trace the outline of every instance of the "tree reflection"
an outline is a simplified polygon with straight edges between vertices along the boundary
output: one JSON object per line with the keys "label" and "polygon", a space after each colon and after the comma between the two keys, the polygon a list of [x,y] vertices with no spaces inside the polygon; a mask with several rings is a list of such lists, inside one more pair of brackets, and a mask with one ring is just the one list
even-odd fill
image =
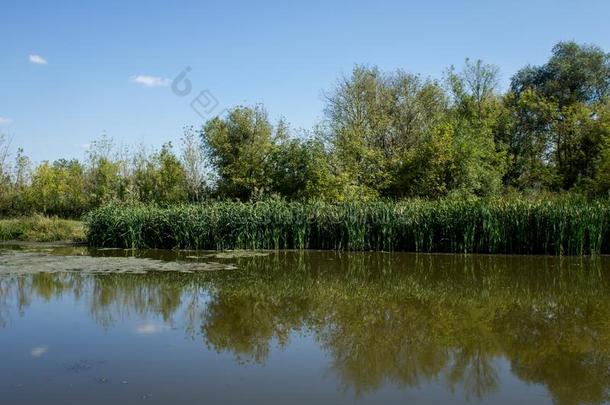
{"label": "tree reflection", "polygon": [[237,361],[265,363],[274,346],[285,347],[294,334],[302,331],[312,334],[330,358],[329,366],[344,390],[352,390],[357,394],[375,391],[387,384],[403,387],[416,387],[431,381],[445,381],[449,390],[461,389],[468,398],[485,398],[501,385],[497,360],[504,357],[511,363],[511,372],[523,381],[545,385],[558,404],[601,403],[610,399],[610,283],[607,258],[583,259],[537,257],[363,254],[282,252],[265,257],[241,257],[229,259],[237,265],[238,271],[201,274],[179,274],[169,273],[86,275],[63,273],[0,277],[0,325],[6,325],[13,311],[24,311],[33,299],[49,300],[67,293],[88,302],[91,317],[105,327],[111,327],[117,319],[134,314],[160,316],[165,322],[180,325],[190,337],[200,336],[206,346],[219,352],[230,352]]}

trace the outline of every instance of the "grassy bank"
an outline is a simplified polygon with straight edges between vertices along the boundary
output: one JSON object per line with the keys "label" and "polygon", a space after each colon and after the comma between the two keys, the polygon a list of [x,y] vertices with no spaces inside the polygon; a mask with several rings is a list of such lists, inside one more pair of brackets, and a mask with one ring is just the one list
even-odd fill
{"label": "grassy bank", "polygon": [[85,240],[85,232],[83,223],[80,221],[60,219],[55,217],[47,217],[36,215],[35,216],[4,219],[0,219],[0,241],[24,241],[39,242],[70,241],[79,242]]}
{"label": "grassy bank", "polygon": [[545,200],[530,201],[518,199],[504,200],[456,200],[385,202],[337,204],[315,203],[291,203],[279,201],[252,203],[220,202],[201,205],[188,205],[169,207],[109,205],[92,211],[87,218],[89,244],[99,247],[214,249],[308,249],[371,250],[429,252],[463,252],[541,254],[589,254],[610,253],[610,201],[592,201],[570,198],[554,198]]}

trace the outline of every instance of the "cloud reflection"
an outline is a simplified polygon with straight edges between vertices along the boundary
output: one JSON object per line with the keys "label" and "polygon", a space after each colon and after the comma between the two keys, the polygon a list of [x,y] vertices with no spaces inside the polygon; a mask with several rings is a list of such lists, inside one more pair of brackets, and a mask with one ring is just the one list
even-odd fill
{"label": "cloud reflection", "polygon": [[31,349],[31,356],[36,358],[45,355],[48,351],[48,347],[46,346],[38,346]]}
{"label": "cloud reflection", "polygon": [[149,322],[148,322],[137,325],[135,330],[137,334],[145,335],[149,335],[153,334],[160,333],[167,329],[167,326]]}

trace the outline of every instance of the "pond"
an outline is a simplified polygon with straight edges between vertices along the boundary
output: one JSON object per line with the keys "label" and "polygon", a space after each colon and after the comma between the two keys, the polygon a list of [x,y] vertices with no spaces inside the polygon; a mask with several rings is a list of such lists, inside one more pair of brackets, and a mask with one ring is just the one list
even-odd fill
{"label": "pond", "polygon": [[109,403],[204,404],[416,403],[420,404],[463,403],[602,403],[610,400],[610,257],[583,258],[531,256],[439,255],[395,253],[349,253],[312,251],[228,252],[93,250],[82,247],[25,246],[0,248],[0,402],[8,404],[105,404]]}

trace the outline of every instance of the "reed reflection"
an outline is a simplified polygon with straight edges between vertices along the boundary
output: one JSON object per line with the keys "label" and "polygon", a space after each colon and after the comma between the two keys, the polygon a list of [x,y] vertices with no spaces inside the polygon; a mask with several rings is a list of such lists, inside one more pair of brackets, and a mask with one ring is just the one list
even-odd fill
{"label": "reed reflection", "polygon": [[158,316],[166,323],[183,329],[189,337],[201,340],[205,348],[233,354],[235,361],[265,363],[272,352],[287,346],[298,333],[310,334],[330,359],[328,367],[337,376],[342,388],[361,394],[378,390],[386,384],[408,388],[439,380],[450,390],[462,389],[467,398],[485,398],[502,384],[497,359],[505,359],[511,364],[511,373],[524,382],[543,384],[558,404],[601,403],[610,399],[610,278],[608,258],[571,258],[389,254],[377,253],[280,252],[262,256],[214,259],[234,263],[238,270],[190,274],[151,272],[144,274],[115,274],[43,273],[0,277],[0,324],[10,328],[10,318],[26,310],[33,300],[52,300],[67,296],[87,302],[90,316],[103,327],[111,327],[120,319],[134,315]]}

